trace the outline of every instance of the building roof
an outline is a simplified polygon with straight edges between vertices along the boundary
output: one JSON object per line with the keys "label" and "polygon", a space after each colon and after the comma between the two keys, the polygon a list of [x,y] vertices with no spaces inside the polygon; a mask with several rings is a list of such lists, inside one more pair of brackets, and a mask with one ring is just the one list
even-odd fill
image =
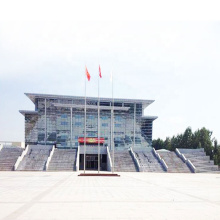
{"label": "building roof", "polygon": [[[63,95],[45,94],[27,93],[24,94],[35,104],[37,98],[52,99],[70,99],[74,100],[84,99],[85,97],[83,96],[71,96]],[[128,99],[114,98],[114,102],[132,103],[139,103],[143,104],[144,109],[145,108],[154,102],[154,100],[150,100],[136,99]],[[112,102],[112,98],[100,98],[100,101],[103,102]],[[87,97],[85,98],[89,101],[99,100],[98,99],[98,97]]]}
{"label": "building roof", "polygon": [[159,117],[157,116],[142,116],[142,119],[148,119],[153,121]]}
{"label": "building roof", "polygon": [[25,110],[19,110],[20,113],[25,116],[25,114],[34,114],[32,115],[37,114],[39,113],[37,111]]}

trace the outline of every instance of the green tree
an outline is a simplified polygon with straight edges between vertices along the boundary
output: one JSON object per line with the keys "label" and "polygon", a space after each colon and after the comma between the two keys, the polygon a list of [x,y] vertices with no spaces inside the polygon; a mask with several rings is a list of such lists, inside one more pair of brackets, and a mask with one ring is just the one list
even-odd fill
{"label": "green tree", "polygon": [[[164,142],[162,139],[158,138],[157,140],[153,140],[152,145],[156,150],[161,149],[165,149],[173,151],[177,148],[189,148],[187,149],[194,148],[192,149],[200,148],[204,148],[205,151],[207,155],[209,155],[212,160],[214,156],[214,155],[218,155],[219,151],[215,149],[220,149],[218,148],[214,149],[212,137],[212,132],[209,130],[203,127],[204,128],[199,129],[193,133],[191,128],[190,127],[186,128],[186,129],[183,134],[179,134],[171,138],[167,137]],[[219,156],[214,157],[217,158],[216,161],[218,161],[218,157]],[[216,145],[217,147],[217,142]]]}
{"label": "green tree", "polygon": [[217,140],[215,140],[214,143],[213,157],[214,161],[215,164],[220,166],[220,147],[217,142]]}
{"label": "green tree", "polygon": [[171,140],[169,137],[167,137],[164,142],[164,147],[165,149],[170,150],[172,149]]}
{"label": "green tree", "polygon": [[213,158],[213,149],[211,135],[212,137],[212,132],[207,129],[203,127],[203,128],[197,131],[198,135],[198,140],[199,138],[198,146],[200,141],[201,145],[201,147],[204,148],[205,151],[207,155],[209,155],[212,160]]}
{"label": "green tree", "polygon": [[156,149],[154,150],[164,149],[164,141],[162,139],[158,138],[158,139],[152,141],[152,147]]}
{"label": "green tree", "polygon": [[181,137],[180,144],[180,148],[192,148],[193,139],[193,135],[192,131],[190,127],[188,127],[185,131],[184,133]]}

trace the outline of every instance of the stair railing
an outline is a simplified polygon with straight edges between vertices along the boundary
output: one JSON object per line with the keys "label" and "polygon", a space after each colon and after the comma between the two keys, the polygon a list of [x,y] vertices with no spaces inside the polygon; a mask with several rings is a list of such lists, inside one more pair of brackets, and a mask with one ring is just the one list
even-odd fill
{"label": "stair railing", "polygon": [[196,173],[196,168],[193,164],[188,158],[186,161],[186,163],[187,165],[193,173]]}
{"label": "stair railing", "polygon": [[144,172],[143,171],[142,167],[141,167],[138,159],[131,146],[130,149],[129,149],[134,160],[138,168],[139,173],[140,172]]}
{"label": "stair railing", "polygon": [[80,150],[80,145],[78,145],[77,151],[76,164],[76,172],[80,171],[79,170],[79,164]]}
{"label": "stair railing", "polygon": [[27,146],[23,152],[22,152],[21,156],[19,156],[14,166],[13,170],[17,170],[18,167],[20,163],[23,159],[24,157],[27,153],[29,149],[29,145],[27,145]]}
{"label": "stair railing", "polygon": [[179,149],[177,148],[176,147],[175,151],[178,157],[180,157],[184,163],[188,164],[187,165],[193,173],[196,173],[196,168],[190,160],[186,158],[184,154],[180,153]]}
{"label": "stair railing", "polygon": [[107,147],[107,169],[108,171],[112,171],[112,164],[110,152],[108,146]]}
{"label": "stair railing", "polygon": [[53,144],[52,151],[51,149],[50,154],[48,158],[45,166],[45,170],[47,171],[49,166],[49,164],[52,158],[55,148],[55,147]]}
{"label": "stair railing", "polygon": [[154,147],[153,149],[153,153],[162,165],[167,173],[168,169],[168,166],[164,160],[164,158],[163,160],[157,152],[156,151]]}
{"label": "stair railing", "polygon": [[179,149],[177,148],[176,147],[175,151],[178,157],[180,157],[184,163],[186,163],[186,159],[187,160],[184,154],[180,153]]}

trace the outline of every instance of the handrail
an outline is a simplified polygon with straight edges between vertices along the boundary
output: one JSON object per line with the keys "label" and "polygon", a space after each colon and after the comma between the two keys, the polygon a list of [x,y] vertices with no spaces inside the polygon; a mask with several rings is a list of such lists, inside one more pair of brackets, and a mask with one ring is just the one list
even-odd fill
{"label": "handrail", "polygon": [[168,166],[164,160],[164,158],[163,160],[157,152],[156,152],[155,148],[153,148],[153,152],[156,157],[157,157],[159,161],[163,166],[166,172],[167,170],[168,172]]}
{"label": "handrail", "polygon": [[16,170],[17,170],[18,167],[20,163],[23,159],[24,157],[27,153],[29,149],[29,145],[27,145],[27,146],[23,152],[22,152],[21,156],[19,156],[15,164],[13,169]]}
{"label": "handrail", "polygon": [[135,161],[138,168],[139,172],[142,172],[142,170],[139,162],[136,155],[133,150],[131,146],[130,149],[130,151],[133,157],[134,161]]}
{"label": "handrail", "polygon": [[186,164],[193,173],[196,173],[196,168],[190,160],[186,158],[184,154],[180,153],[179,149],[177,147],[176,150],[175,150],[177,154],[182,160],[185,164],[186,162]]}
{"label": "handrail", "polygon": [[187,161],[185,160],[187,160],[184,154],[182,154],[183,160]]}
{"label": "handrail", "polygon": [[76,172],[80,171],[79,170],[79,163],[80,149],[80,145],[78,145],[77,152],[76,165]]}
{"label": "handrail", "polygon": [[165,159],[161,159],[161,161],[166,171],[168,171],[168,166],[164,160]]}
{"label": "handrail", "polygon": [[180,157],[181,158],[184,163],[185,163],[187,159],[185,158],[184,154],[180,153],[179,149],[177,148],[176,147],[175,151],[179,158]]}
{"label": "handrail", "polygon": [[108,146],[107,147],[107,156],[108,158],[107,163],[107,167],[108,171],[112,171],[112,164],[111,157]]}
{"label": "handrail", "polygon": [[48,170],[49,164],[52,158],[55,148],[54,144],[52,148],[52,149],[46,163],[45,168],[46,172]]}
{"label": "handrail", "polygon": [[175,151],[180,158],[181,158],[183,162],[187,164],[187,165],[193,173],[196,173],[196,168],[190,160],[186,158],[184,154],[180,152],[178,148],[176,148]]}
{"label": "handrail", "polygon": [[21,142],[21,148],[25,149],[25,142]]}
{"label": "handrail", "polygon": [[186,163],[192,171],[194,173],[196,173],[196,168],[193,164],[188,158],[186,161]]}

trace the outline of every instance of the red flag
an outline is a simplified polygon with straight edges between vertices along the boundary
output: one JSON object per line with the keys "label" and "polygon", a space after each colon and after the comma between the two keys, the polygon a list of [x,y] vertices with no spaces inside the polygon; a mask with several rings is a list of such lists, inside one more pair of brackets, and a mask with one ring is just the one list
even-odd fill
{"label": "red flag", "polygon": [[99,67],[99,74],[100,78],[102,78],[100,64]]}
{"label": "red flag", "polygon": [[89,82],[91,77],[88,71],[87,66],[85,70],[85,72],[88,80]]}

